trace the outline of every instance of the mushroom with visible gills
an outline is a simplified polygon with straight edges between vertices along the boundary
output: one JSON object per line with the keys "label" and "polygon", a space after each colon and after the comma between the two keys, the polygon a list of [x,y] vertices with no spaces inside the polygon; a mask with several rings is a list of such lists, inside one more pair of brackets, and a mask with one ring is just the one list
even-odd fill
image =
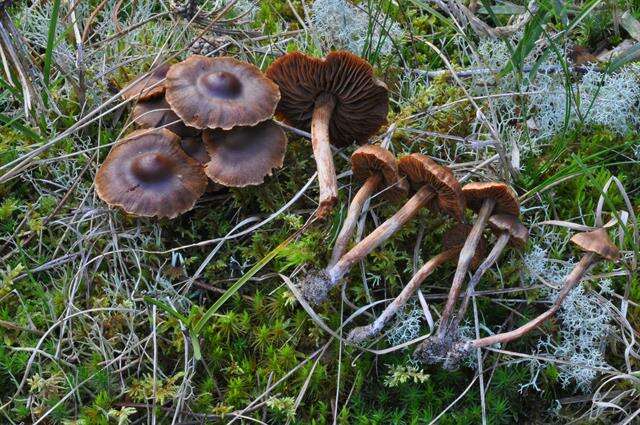
{"label": "mushroom with visible gills", "polygon": [[230,130],[206,130],[202,136],[210,159],[205,168],[205,172],[210,179],[219,184],[231,187],[241,187],[260,184],[264,181],[264,177],[271,174],[273,169],[282,167],[287,144],[287,137],[281,127],[270,120],[251,127],[236,127]]}
{"label": "mushroom with visible gills", "polygon": [[384,188],[382,195],[387,199],[393,202],[397,201],[406,195],[407,189],[405,183],[400,178],[396,159],[392,153],[386,149],[376,145],[364,145],[356,150],[351,156],[352,170],[354,177],[358,180],[363,182],[362,186],[356,193],[351,201],[342,227],[335,242],[329,266],[337,263],[347,247],[365,203],[375,191]]}
{"label": "mushroom with visible gills", "polygon": [[128,213],[138,216],[172,218],[191,209],[207,188],[207,179],[201,165],[181,150],[178,136],[166,129],[136,130],[115,145],[98,171],[95,178],[96,191],[99,197],[111,206],[118,206]]}
{"label": "mushroom with visible gills", "polygon": [[501,213],[519,216],[519,203],[515,194],[509,186],[503,183],[495,182],[474,182],[464,186],[462,190],[467,206],[478,214],[475,222],[460,254],[448,298],[442,313],[441,324],[439,330],[439,336],[442,340],[450,325],[451,315],[462,286],[469,264],[475,253],[477,245],[489,218],[492,214]]}
{"label": "mushroom with visible gills", "polygon": [[331,144],[341,147],[355,142],[363,145],[386,121],[388,110],[388,91],[386,86],[374,76],[371,65],[352,53],[342,51],[329,53],[323,60],[297,52],[286,54],[275,61],[267,70],[267,76],[277,83],[280,89],[282,96],[277,108],[276,114],[289,124],[295,127],[311,131],[313,153],[317,166],[320,196],[317,216],[322,218],[327,216],[337,202],[337,180],[331,150]]}
{"label": "mushroom with visible gills", "polygon": [[352,266],[386,241],[409,221],[416,216],[421,208],[426,207],[435,211],[444,211],[458,220],[462,218],[463,201],[459,184],[452,173],[448,168],[439,165],[425,155],[414,153],[400,159],[398,166],[401,173],[407,177],[415,193],[395,214],[380,225],[339,259],[338,263],[326,268],[319,276],[309,276],[303,287],[303,292],[308,300],[318,304],[326,299],[328,291],[337,285]]}
{"label": "mushroom with visible gills", "polygon": [[198,129],[217,128],[228,130],[237,126],[253,126],[272,117],[280,98],[278,86],[253,65],[230,57],[211,58],[194,54],[182,62],[172,65],[167,73],[165,84],[166,88],[165,97],[171,108],[187,125]]}
{"label": "mushroom with visible gills", "polygon": [[[350,332],[347,338],[350,342],[358,343],[378,335],[393,316],[404,307],[409,299],[418,289],[424,280],[428,277],[440,266],[457,258],[468,235],[471,226],[463,224],[457,224],[446,232],[443,237],[443,251],[433,257],[422,266],[412,277],[400,293],[385,309],[375,321],[368,325],[355,328]],[[471,261],[471,266],[474,270],[480,262],[486,251],[486,242],[481,238],[476,254]]]}
{"label": "mushroom with visible gills", "polygon": [[582,278],[591,266],[602,259],[616,261],[619,257],[619,250],[611,240],[603,227],[592,231],[579,233],[572,237],[571,242],[585,253],[565,279],[553,305],[546,311],[527,323],[513,330],[462,343],[458,351],[463,352],[470,349],[484,347],[499,343],[505,343],[521,337],[537,327],[557,312],[567,296],[580,282]]}

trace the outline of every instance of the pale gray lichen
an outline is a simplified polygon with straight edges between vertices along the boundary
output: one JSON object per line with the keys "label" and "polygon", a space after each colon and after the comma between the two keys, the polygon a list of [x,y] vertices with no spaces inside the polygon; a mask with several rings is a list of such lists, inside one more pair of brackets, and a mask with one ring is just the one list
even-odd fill
{"label": "pale gray lichen", "polygon": [[414,300],[412,300],[400,311],[396,314],[396,318],[386,335],[388,343],[394,346],[399,345],[416,338],[419,336],[422,319],[424,317],[424,313],[420,305]]}
{"label": "pale gray lichen", "polygon": [[349,50],[357,54],[363,54],[367,48],[371,51],[384,55],[391,54],[393,47],[392,40],[402,36],[402,31],[399,25],[388,18],[384,13],[371,11],[369,14],[362,6],[355,6],[345,0],[315,0],[310,9],[310,23],[321,42],[325,44],[324,48],[340,48]]}

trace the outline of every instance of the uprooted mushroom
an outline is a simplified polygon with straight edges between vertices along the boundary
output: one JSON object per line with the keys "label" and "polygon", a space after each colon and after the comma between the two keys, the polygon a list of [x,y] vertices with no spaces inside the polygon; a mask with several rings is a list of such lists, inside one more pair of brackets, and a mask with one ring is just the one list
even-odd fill
{"label": "uprooted mushroom", "polygon": [[363,183],[361,187],[356,193],[351,201],[342,227],[335,241],[329,266],[338,262],[343,254],[355,229],[358,219],[366,202],[376,190],[382,190],[382,196],[391,202],[396,202],[406,195],[407,191],[406,182],[400,178],[396,159],[392,153],[386,149],[376,145],[364,145],[356,150],[351,156],[352,170],[354,177]]}
{"label": "uprooted mushroom", "polygon": [[[434,256],[425,263],[412,277],[400,293],[371,324],[352,329],[348,335],[347,339],[355,343],[359,343],[365,340],[376,336],[382,331],[384,327],[406,304],[409,299],[418,289],[424,280],[432,274],[440,266],[457,258],[470,230],[470,226],[463,224],[457,224],[444,234],[442,243],[443,249],[440,253]],[[481,239],[471,263],[472,269],[476,269],[480,263],[486,251],[486,244],[483,238]]]}
{"label": "uprooted mushroom", "polygon": [[[568,295],[579,283],[591,266],[601,260],[616,261],[619,257],[619,250],[609,237],[605,229],[599,228],[592,231],[578,233],[572,237],[571,242],[585,253],[564,280],[554,301],[550,308],[525,324],[513,330],[468,341],[457,341],[446,353],[438,353],[444,361],[444,366],[451,369],[456,368],[462,358],[469,354],[471,350],[498,344],[503,344],[522,337],[536,328],[554,315],[561,307],[563,302]],[[430,350],[430,346],[422,344],[414,352],[415,357],[424,362],[433,363],[434,352]]]}
{"label": "uprooted mushroom", "polygon": [[302,284],[302,290],[305,297],[311,302],[319,303],[325,300],[329,291],[340,283],[342,279],[355,263],[363,259],[371,252],[386,241],[415,216],[423,207],[427,207],[433,211],[443,211],[460,221],[463,210],[463,200],[459,184],[453,174],[448,168],[439,165],[425,155],[414,153],[400,159],[398,166],[401,173],[407,177],[415,193],[395,214],[380,225],[345,254],[340,259],[337,263],[328,267],[319,273],[313,272],[306,276]]}
{"label": "uprooted mushroom", "polygon": [[322,218],[327,216],[338,200],[336,174],[331,149],[331,144],[341,147],[355,142],[363,145],[386,121],[388,110],[388,91],[384,83],[374,77],[372,67],[364,60],[348,52],[341,51],[328,54],[323,60],[297,52],[286,54],[275,61],[267,70],[267,76],[278,84],[282,97],[275,112],[288,123],[299,128],[311,131],[312,146],[317,168],[320,195],[317,216]]}

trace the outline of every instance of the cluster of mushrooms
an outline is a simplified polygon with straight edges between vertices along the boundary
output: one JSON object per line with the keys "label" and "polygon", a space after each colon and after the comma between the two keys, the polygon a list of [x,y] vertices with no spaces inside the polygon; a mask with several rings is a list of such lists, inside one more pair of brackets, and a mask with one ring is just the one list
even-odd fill
{"label": "cluster of mushrooms", "polygon": [[138,129],[117,142],[96,174],[95,184],[98,196],[111,206],[118,206],[128,213],[138,216],[174,217],[191,209],[205,191],[219,186],[238,187],[261,184],[275,169],[282,167],[288,140],[282,126],[273,120],[274,113],[288,124],[302,130],[310,130],[313,150],[317,166],[320,195],[317,217],[326,217],[337,202],[337,182],[331,146],[343,146],[355,142],[363,144],[385,123],[388,109],[388,94],[386,86],[374,77],[372,68],[367,62],[348,52],[333,52],[321,59],[294,52],[281,57],[270,66],[265,75],[256,66],[228,57],[213,58],[195,55],[173,65],[166,63],[131,83],[122,92],[124,99],[136,102],[131,115]]}
{"label": "cluster of mushrooms", "polygon": [[[351,268],[390,238],[424,208],[452,219],[442,239],[442,250],[424,263],[399,294],[372,323],[352,329],[347,338],[359,344],[379,335],[385,326],[438,267],[449,262],[458,263],[436,333],[421,343],[415,354],[420,360],[453,368],[470,350],[515,339],[535,328],[555,313],[568,293],[578,284],[590,266],[602,259],[615,261],[620,253],[603,228],[575,235],[571,241],[586,253],[564,282],[556,301],[549,310],[516,330],[470,341],[461,339],[459,329],[477,285],[486,271],[493,266],[507,247],[523,250],[528,240],[528,230],[519,220],[520,205],[515,192],[503,182],[472,182],[462,187],[450,169],[419,153],[409,154],[399,159],[383,147],[366,144],[386,121],[388,110],[388,89],[374,74],[372,67],[364,60],[348,52],[332,52],[321,60],[295,51],[281,56],[263,73],[253,65],[228,57],[211,58],[197,55],[172,65],[164,64],[130,84],[122,93],[126,100],[136,100],[132,118],[139,128],[116,143],[96,175],[95,183],[98,195],[109,204],[139,216],[174,217],[191,209],[204,192],[213,185],[240,187],[259,184],[283,163],[287,141],[282,125],[273,120],[274,114],[292,127],[310,132],[319,185],[318,218],[326,217],[337,203],[339,193],[331,146],[343,147],[355,142],[360,145],[351,156],[353,176],[363,184],[352,199],[326,269],[308,272],[301,282],[302,295],[310,302],[317,304],[325,301],[330,290],[342,283]],[[348,250],[355,228],[364,206],[375,192],[393,203],[404,202],[393,215]],[[487,226],[494,235],[492,249],[487,253],[489,242],[485,231]],[[477,214],[472,225],[466,222],[466,208]],[[462,295],[465,279],[470,268],[473,272]]]}

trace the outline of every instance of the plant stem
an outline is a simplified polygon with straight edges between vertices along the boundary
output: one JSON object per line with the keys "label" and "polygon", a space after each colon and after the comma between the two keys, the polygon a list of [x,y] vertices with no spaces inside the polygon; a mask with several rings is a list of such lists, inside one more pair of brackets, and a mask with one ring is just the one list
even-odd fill
{"label": "plant stem", "polygon": [[452,329],[456,329],[467,310],[470,298],[479,282],[485,273],[497,260],[506,247],[511,237],[509,232],[503,232],[497,240],[491,251],[480,265],[471,278],[468,284],[465,296],[458,310],[457,314],[453,319]]}
{"label": "plant stem", "polygon": [[534,319],[514,330],[474,340],[470,342],[471,346],[476,348],[489,346],[498,343],[505,343],[521,337],[540,325],[549,318],[555,314],[568,294],[580,281],[590,266],[595,263],[598,257],[595,253],[590,252],[585,254],[567,277],[554,303],[551,308]]}
{"label": "plant stem", "polygon": [[329,135],[329,127],[330,119],[336,103],[334,96],[324,95],[317,98],[313,112],[311,126],[312,146],[317,168],[319,187],[319,204],[317,214],[319,218],[324,218],[329,214],[337,202],[338,198],[337,189],[337,179],[334,166]]}
{"label": "plant stem", "polygon": [[367,178],[361,188],[357,192],[350,203],[342,228],[339,233],[335,242],[329,266],[330,267],[337,263],[345,251],[351,237],[352,236],[365,203],[372,195],[382,181],[382,176],[379,174],[374,174]]}
{"label": "plant stem", "polygon": [[441,324],[439,329],[438,336],[442,339],[448,331],[450,317],[461,289],[467,271],[474,255],[487,222],[495,206],[495,199],[485,199],[479,212],[475,223],[470,232],[460,253],[456,270],[445,307],[442,314]]}
{"label": "plant stem", "polygon": [[355,328],[349,334],[348,339],[354,342],[360,342],[364,340],[375,336],[383,329],[385,325],[401,308],[405,306],[410,297],[414,294],[424,280],[436,270],[441,265],[455,258],[460,253],[460,247],[456,247],[444,251],[433,257],[418,270],[396,298],[390,303],[376,320],[368,325]]}
{"label": "plant stem", "polygon": [[376,248],[381,245],[417,214],[419,210],[429,202],[435,195],[428,186],[423,186],[391,217],[379,226],[349,251],[333,266],[326,269],[326,272],[329,278],[329,285],[328,290],[335,286],[354,264],[362,259]]}

